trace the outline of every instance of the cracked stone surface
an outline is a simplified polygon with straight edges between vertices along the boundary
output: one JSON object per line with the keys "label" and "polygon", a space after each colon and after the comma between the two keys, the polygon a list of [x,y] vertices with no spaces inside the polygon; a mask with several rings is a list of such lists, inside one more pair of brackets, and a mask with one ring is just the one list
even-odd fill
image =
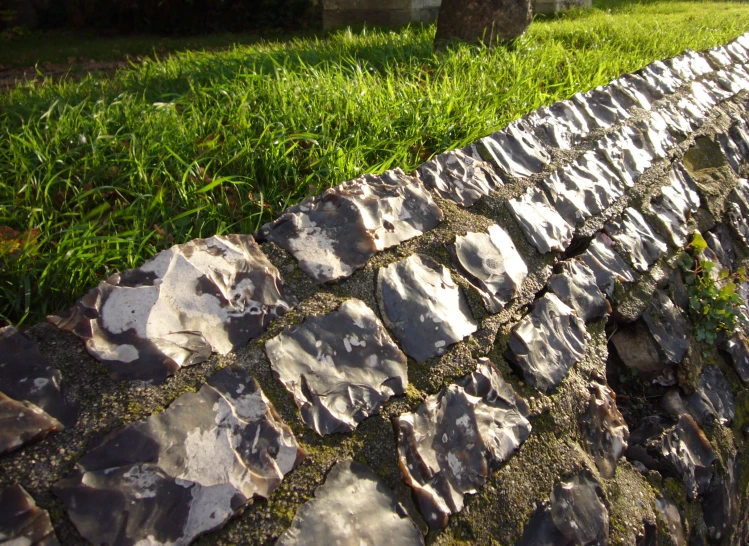
{"label": "cracked stone surface", "polygon": [[651,166],[653,161],[657,156],[641,131],[630,126],[626,126],[607,135],[598,142],[596,152],[606,158],[618,176],[627,187],[632,187],[642,173]]}
{"label": "cracked stone surface", "polygon": [[322,435],[338,432],[350,432],[365,418],[379,411],[380,405],[394,395],[404,394],[407,384],[407,358],[392,340],[374,312],[360,300],[352,299],[345,302],[335,311],[322,316],[310,316],[300,325],[291,327],[266,343],[265,348],[275,374],[293,395],[306,425]]}
{"label": "cracked stone surface", "polygon": [[59,546],[54,530],[47,511],[39,508],[33,498],[19,485],[15,485],[6,488],[0,492],[0,544],[4,546]]}
{"label": "cracked stone surface", "polygon": [[567,375],[571,367],[582,359],[588,342],[588,337],[583,320],[554,294],[547,293],[536,302],[533,310],[513,328],[506,356],[509,361],[521,371],[525,381],[532,386],[547,393],[556,388]]}
{"label": "cracked stone surface", "polygon": [[576,259],[572,259],[560,263],[556,266],[557,272],[551,276],[547,284],[548,288],[565,304],[573,309],[586,323],[595,320],[608,316],[610,310],[608,302],[598,287],[594,273],[585,263]]}
{"label": "cracked stone surface", "polygon": [[635,270],[644,274],[661,256],[667,252],[667,245],[664,239],[653,230],[638,211],[632,208],[626,208],[620,219],[609,222],[605,227],[606,233],[619,244],[620,249],[626,254]]}
{"label": "cracked stone surface", "polygon": [[466,299],[459,287],[452,280],[449,270],[428,256],[416,254],[379,270],[377,280],[377,297],[383,320],[400,342],[405,353],[421,363],[432,357],[443,354],[449,346],[460,341],[477,330],[477,324],[472,315]]}
{"label": "cracked stone surface", "polygon": [[736,410],[734,398],[730,384],[718,367],[714,366],[704,366],[699,377],[695,392],[688,396],[687,400],[696,413],[696,419],[702,425],[710,425],[716,422],[727,426],[736,416]]}
{"label": "cracked stone surface", "polygon": [[650,304],[643,314],[643,319],[649,330],[667,361],[673,364],[678,364],[683,360],[689,347],[689,325],[686,319],[666,294],[662,290],[657,290]]}
{"label": "cracked stone surface", "polygon": [[441,196],[465,207],[470,207],[483,196],[487,196],[503,185],[502,181],[494,171],[490,164],[476,159],[460,150],[454,150],[437,156],[421,166],[418,170],[418,176],[425,186],[435,191]]}
{"label": "cracked stone surface", "polygon": [[677,74],[662,61],[655,61],[639,71],[638,75],[646,80],[648,86],[657,88],[662,94],[672,94],[685,82]]}
{"label": "cracked stone surface", "polygon": [[636,275],[625,261],[613,248],[613,241],[602,232],[598,232],[587,249],[579,258],[593,271],[599,289],[609,297],[613,296],[616,283],[618,282],[626,286],[634,283],[637,279]]}
{"label": "cracked stone surface", "polygon": [[37,345],[13,327],[0,328],[0,392],[17,401],[28,401],[68,428],[74,426],[77,418],[78,409],[75,404],[67,400],[62,390],[62,378],[60,374],[39,351]]}
{"label": "cracked stone surface", "polygon": [[511,299],[515,297],[528,274],[528,269],[507,232],[496,224],[488,228],[487,233],[469,233],[465,236],[457,236],[452,250],[459,265],[466,274],[469,281],[480,294],[488,313],[499,313]]}
{"label": "cracked stone surface", "polygon": [[593,457],[599,471],[604,478],[609,479],[614,477],[618,460],[626,452],[629,430],[625,421],[616,404],[616,394],[607,386],[594,383],[590,386],[591,394],[587,409],[581,420],[580,426],[587,450]]}
{"label": "cracked stone surface", "polygon": [[364,265],[376,253],[419,235],[437,226],[443,218],[443,214],[419,179],[405,174],[400,168],[377,175],[367,175],[341,184],[286,210],[277,220],[262,227],[257,235],[261,240],[273,242],[290,252],[299,263],[299,267],[317,283],[323,283],[348,277]]}
{"label": "cracked stone surface", "polygon": [[51,433],[60,431],[64,428],[61,423],[30,402],[15,400],[0,392],[0,455],[17,449],[27,444],[41,440]]}
{"label": "cracked stone surface", "polygon": [[527,177],[540,172],[550,163],[551,157],[541,144],[533,135],[533,131],[528,127],[522,127],[522,121],[511,124],[505,129],[481,139],[478,144],[478,148],[481,155],[485,160],[491,162],[504,176],[518,178]]}
{"label": "cracked stone surface", "polygon": [[552,521],[563,536],[577,546],[590,544],[608,545],[609,527],[609,516],[607,506],[602,502],[603,494],[600,485],[588,470],[583,470],[555,486],[550,496]]}
{"label": "cracked stone surface", "polygon": [[380,546],[411,545],[424,545],[422,535],[400,505],[394,494],[368,466],[349,460],[337,463],[330,471],[324,483],[315,490],[315,496],[299,508],[289,528],[278,539],[275,546],[291,546],[304,545],[315,546],[344,544]]}
{"label": "cracked stone surface", "polygon": [[626,74],[618,79],[613,81],[610,86],[628,97],[633,104],[649,112],[653,103],[663,97],[663,92],[648,83],[647,79],[635,74]]}
{"label": "cracked stone surface", "polygon": [[525,402],[520,398],[488,359],[482,359],[476,371],[424,401],[415,413],[403,413],[396,421],[401,468],[405,481],[414,491],[423,517],[433,530],[447,525],[449,516],[462,510],[465,494],[474,494],[486,481],[492,468],[507,460],[529,436],[531,427],[527,419],[528,408]]}
{"label": "cracked stone surface", "polygon": [[564,251],[572,240],[573,229],[551,205],[543,191],[532,186],[520,198],[508,200],[506,205],[520,226],[526,238],[542,255],[553,251]]}
{"label": "cracked stone surface", "polygon": [[61,499],[80,534],[94,544],[115,546],[151,544],[187,545],[198,535],[219,527],[257,496],[266,498],[279,486],[285,475],[297,466],[304,456],[289,428],[282,423],[255,380],[242,369],[228,367],[214,374],[198,392],[182,395],[165,410],[142,421],[118,429],[80,459],[72,473],[55,484],[54,492]]}
{"label": "cracked stone surface", "polygon": [[251,236],[229,235],[194,240],[165,250],[139,268],[114,275],[84,296],[74,307],[60,317],[49,317],[50,321],[63,330],[71,332],[84,340],[88,351],[103,363],[114,379],[162,382],[179,368],[204,361],[214,352],[226,354],[261,334],[270,322],[296,305],[296,299],[285,286],[277,270],[268,260]]}
{"label": "cracked stone surface", "polygon": [[552,144],[558,148],[566,150],[572,149],[573,145],[577,144],[579,140],[590,132],[592,120],[579,105],[570,100],[562,100],[548,107],[542,107],[527,116],[526,120],[535,130],[539,134],[545,135]]}
{"label": "cracked stone surface", "polygon": [[614,173],[595,152],[586,152],[581,158],[570,164],[558,169],[541,183],[550,194],[555,208],[566,222],[571,225],[581,226],[589,217],[600,214],[615,203],[627,189]]}
{"label": "cracked stone surface", "polygon": [[598,128],[604,129],[629,118],[630,114],[619,101],[610,88],[606,87],[599,87],[587,92],[575,94],[572,99],[594,122]]}

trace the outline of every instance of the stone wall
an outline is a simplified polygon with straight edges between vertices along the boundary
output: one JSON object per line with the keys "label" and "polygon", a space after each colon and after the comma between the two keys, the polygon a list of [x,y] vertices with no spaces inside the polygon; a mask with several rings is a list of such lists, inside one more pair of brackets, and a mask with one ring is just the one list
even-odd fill
{"label": "stone wall", "polygon": [[749,183],[746,179],[749,157],[749,34],[721,48],[679,55],[531,114],[465,148],[440,154],[411,174],[396,170],[343,183],[289,210],[254,235],[219,236],[175,246],[140,267],[108,278],[69,310],[21,333],[6,327],[0,336],[0,539],[24,537],[32,544],[278,544],[746,544],[749,539],[747,510],[749,379],[746,322],[728,320],[745,314],[749,285],[740,278],[749,258]]}

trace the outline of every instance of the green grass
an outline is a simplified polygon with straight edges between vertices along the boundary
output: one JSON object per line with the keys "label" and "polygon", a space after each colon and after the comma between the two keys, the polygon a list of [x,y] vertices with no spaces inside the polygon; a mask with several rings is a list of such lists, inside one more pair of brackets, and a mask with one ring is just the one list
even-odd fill
{"label": "green grass", "polygon": [[312,38],[239,46],[220,52],[187,51],[104,76],[19,88],[0,95],[0,224],[0,282],[0,314],[12,323],[31,323],[63,309],[110,273],[139,265],[168,245],[218,233],[251,233],[289,205],[349,178],[398,166],[410,171],[434,154],[469,143],[540,106],[605,83],[622,74],[689,48],[701,49],[731,40],[749,28],[749,5],[736,3],[690,3],[656,2],[630,6],[612,1],[596,9],[536,21],[514,48],[483,49],[463,45],[438,56],[431,49],[434,27],[413,27],[398,31],[341,31],[323,39]]}

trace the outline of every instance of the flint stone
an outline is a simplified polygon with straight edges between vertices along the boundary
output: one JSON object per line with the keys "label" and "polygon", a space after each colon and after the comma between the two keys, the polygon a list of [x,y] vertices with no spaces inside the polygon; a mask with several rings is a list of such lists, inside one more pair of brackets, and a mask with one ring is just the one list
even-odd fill
{"label": "flint stone", "polygon": [[416,254],[379,270],[377,282],[377,295],[381,313],[385,323],[393,332],[400,342],[406,354],[421,363],[432,357],[443,354],[448,346],[460,341],[477,330],[477,324],[473,318],[468,304],[461,290],[452,280],[449,270],[427,256]]}
{"label": "flint stone", "polygon": [[688,396],[687,401],[694,410],[696,420],[703,425],[710,425],[715,422],[728,426],[736,415],[735,403],[730,384],[717,366],[704,366],[699,377],[695,392]]}
{"label": "flint stone", "polygon": [[525,127],[521,124],[515,123],[502,130],[481,139],[478,144],[478,149],[482,157],[493,164],[504,176],[519,178],[527,177],[540,172],[550,163],[551,157],[534,135],[531,126]]}
{"label": "flint stone", "polygon": [[538,134],[544,135],[552,145],[560,149],[569,150],[590,132],[593,121],[580,106],[570,100],[561,100],[548,107],[542,107],[525,118]]}
{"label": "flint stone", "polygon": [[565,221],[559,213],[552,207],[543,191],[535,187],[531,187],[519,198],[506,201],[506,205],[520,226],[526,238],[541,254],[545,254],[553,250],[563,252],[572,240],[573,234],[573,227]]}
{"label": "flint stone", "polygon": [[611,238],[616,241],[627,256],[635,270],[644,274],[667,250],[667,245],[663,238],[655,232],[636,209],[630,207],[625,210],[619,220],[613,220],[607,224],[604,229]]}
{"label": "flint stone", "polygon": [[614,95],[611,88],[607,87],[599,87],[585,93],[578,93],[572,97],[573,102],[580,106],[588,117],[597,125],[597,128],[605,129],[629,118],[630,114]]}
{"label": "flint stone", "polygon": [[705,492],[712,478],[713,473],[712,464],[716,459],[712,446],[694,420],[690,415],[686,414],[680,417],[676,426],[664,433],[660,440],[660,451],[663,458],[670,463],[680,476],[687,490],[687,495],[690,500]]}
{"label": "flint stone", "polygon": [[0,329],[0,392],[18,401],[28,401],[67,427],[75,426],[78,410],[76,405],[68,401],[62,391],[62,378],[58,370],[54,368],[42,354],[36,344],[10,326]]}
{"label": "flint stone", "polygon": [[435,44],[455,39],[470,43],[482,43],[489,46],[513,40],[521,36],[531,23],[533,15],[532,4],[530,0],[498,0],[459,2],[451,0],[445,0],[440,7],[435,38]]}
{"label": "flint stone", "polygon": [[170,544],[185,546],[199,535],[220,527],[257,496],[266,498],[279,486],[285,475],[300,463],[305,454],[298,446],[291,430],[282,422],[254,379],[238,367],[227,367],[213,375],[199,391],[182,395],[164,411],[115,431],[80,459],[72,473],[55,484],[53,490],[67,508],[69,516],[82,536],[96,545],[129,546],[145,544]]}
{"label": "flint stone", "polygon": [[559,300],[555,294],[547,293],[536,302],[533,311],[523,319],[513,328],[506,356],[511,363],[522,371],[525,381],[534,387],[546,393],[556,388],[567,375],[571,367],[582,359],[588,342],[588,337],[583,320],[570,308]]}
{"label": "flint stone", "polygon": [[737,41],[735,41],[725,45],[726,49],[731,56],[739,63],[746,63],[749,59],[749,55],[745,46],[745,45]]}
{"label": "flint stone", "polygon": [[678,507],[675,503],[668,499],[663,497],[658,497],[655,503],[658,515],[665,523],[668,531],[668,535],[671,539],[673,546],[687,546],[687,541]]}
{"label": "flint stone", "polygon": [[405,481],[415,492],[423,517],[433,530],[447,526],[449,516],[462,510],[465,494],[474,494],[486,482],[491,470],[509,458],[529,436],[532,427],[528,420],[528,406],[514,391],[488,359],[482,359],[476,371],[437,394],[426,399],[416,412],[401,414],[396,421],[401,468]]}
{"label": "flint stone", "polygon": [[607,135],[598,142],[596,151],[607,159],[619,177],[627,187],[632,187],[641,174],[652,165],[653,161],[657,156],[648,144],[642,132],[630,126],[626,126]]}
{"label": "flint stone", "polygon": [[729,223],[735,234],[745,245],[749,246],[749,215],[749,182],[745,179],[740,179],[738,184],[729,194],[727,206],[727,212]]}
{"label": "flint stone", "polygon": [[711,89],[701,82],[693,82],[690,84],[691,90],[689,94],[690,99],[694,102],[707,113],[710,110],[716,105],[719,99],[711,94]]}
{"label": "flint stone", "polygon": [[488,228],[487,233],[469,233],[465,236],[457,236],[455,244],[452,249],[458,263],[467,276],[469,281],[480,294],[488,313],[499,313],[511,299],[515,297],[528,274],[528,270],[509,235],[499,225],[493,225]]}
{"label": "flint stone", "polygon": [[365,418],[378,412],[380,405],[394,395],[404,394],[407,384],[407,358],[394,343],[374,313],[361,300],[351,299],[343,303],[338,310],[322,316],[310,316],[300,325],[289,328],[266,343],[265,348],[273,370],[282,383],[293,395],[306,425],[322,435],[338,432],[351,432]]}
{"label": "flint stone", "polygon": [[19,485],[15,485],[6,488],[0,492],[0,546],[59,546],[48,512],[39,508],[32,497]]}
{"label": "flint stone", "polygon": [[676,102],[676,106],[687,118],[695,129],[702,126],[709,111],[709,108],[698,102],[688,94],[682,97]]}
{"label": "flint stone", "polygon": [[30,402],[13,400],[0,391],[0,455],[17,449],[27,444],[41,440],[51,433],[61,431],[64,427],[60,422]]}
{"label": "flint stone", "polygon": [[590,388],[591,394],[586,412],[582,417],[580,427],[587,451],[591,454],[602,477],[609,479],[614,477],[618,460],[626,452],[629,430],[625,421],[616,404],[616,394],[607,386],[594,383]]}
{"label": "flint stone", "polygon": [[708,531],[708,536],[716,544],[739,544],[744,543],[737,536],[736,529],[741,517],[741,510],[742,490],[739,482],[741,471],[739,460],[737,458],[731,461],[727,461],[727,471],[716,472],[713,476],[709,487],[703,495],[702,502],[703,517]]}
{"label": "flint stone", "polygon": [[725,46],[721,45],[709,49],[706,53],[708,62],[710,62],[716,70],[730,67],[734,61]]}
{"label": "flint stone", "polygon": [[734,246],[727,228],[722,224],[718,224],[714,229],[706,233],[704,237],[709,247],[715,254],[721,264],[728,269],[732,269],[736,256]]}
{"label": "flint stone", "polygon": [[659,89],[648,84],[647,80],[640,76],[632,74],[627,74],[609,84],[611,88],[619,91],[625,95],[637,106],[645,110],[650,110],[653,102],[663,97],[663,93]]}
{"label": "flint stone", "polygon": [[395,495],[385,484],[382,479],[367,466],[350,460],[337,463],[329,472],[324,483],[315,490],[314,497],[299,508],[290,526],[278,539],[275,546],[315,546],[343,544],[381,546],[406,545],[424,545],[423,537],[398,501]]}
{"label": "flint stone", "polygon": [[598,544],[602,546],[608,544],[609,526],[609,516],[607,507],[602,501],[603,493],[600,485],[587,469],[582,471],[555,486],[550,496],[552,520],[561,533],[576,546],[582,546],[590,544]]}
{"label": "flint stone", "polygon": [[721,150],[729,165],[734,172],[738,174],[743,162],[743,154],[739,147],[729,135],[724,133],[718,134],[718,142],[721,148]]}
{"label": "flint stone", "polygon": [[614,204],[626,192],[626,187],[616,175],[595,152],[586,152],[582,157],[573,163],[558,169],[540,183],[549,192],[556,210],[569,225],[580,226],[590,217],[598,215]]}
{"label": "flint stone", "polygon": [[619,254],[613,250],[613,241],[602,232],[598,232],[587,249],[579,258],[594,272],[598,287],[605,294],[610,297],[614,295],[615,286],[617,281],[625,286],[634,283],[637,279],[636,275]]}
{"label": "flint stone", "polygon": [[655,61],[637,73],[639,76],[645,79],[649,87],[653,88],[657,88],[660,93],[665,94],[672,94],[685,82],[677,74],[662,61]]}
{"label": "flint stone", "polygon": [[570,546],[571,542],[559,530],[553,520],[550,506],[548,502],[538,506],[530,520],[526,525],[522,537],[514,546]]}
{"label": "flint stone", "polygon": [[689,347],[689,325],[686,319],[665,293],[657,289],[642,318],[666,359],[670,364],[678,364],[683,360]]}
{"label": "flint stone", "polygon": [[669,177],[670,184],[661,188],[661,195],[651,201],[650,208],[664,227],[666,233],[672,245],[678,248],[686,246],[688,237],[690,233],[687,223],[689,219],[699,209],[701,202],[694,183],[683,168],[677,165],[670,170]]}
{"label": "flint stone", "polygon": [[101,361],[115,380],[140,380],[160,383],[181,367],[205,361],[213,351],[225,355],[261,334],[270,322],[296,305],[296,300],[285,286],[276,268],[270,263],[252,237],[243,235],[229,235],[194,240],[165,250],[139,268],[114,275],[92,290],[64,315],[47,319],[59,328],[73,333],[84,340],[88,352]]}
{"label": "flint stone", "polygon": [[489,163],[477,160],[460,150],[453,150],[437,156],[421,166],[418,170],[418,176],[425,186],[436,192],[442,197],[465,207],[470,207],[481,198],[490,194],[504,185]]}
{"label": "flint stone", "polygon": [[669,151],[677,144],[669,130],[669,125],[663,116],[658,112],[653,112],[648,118],[635,124],[635,128],[642,134],[642,145],[653,158],[665,158],[669,156]]}
{"label": "flint stone", "polygon": [[375,254],[432,229],[443,219],[443,213],[436,205],[421,181],[404,173],[400,168],[377,175],[367,175],[341,184],[286,210],[277,220],[262,227],[257,236],[262,240],[273,242],[290,252],[298,262],[301,269],[319,284],[349,277]]}
{"label": "flint stone", "polygon": [[698,127],[693,121],[691,117],[687,117],[683,111],[672,102],[669,102],[662,105],[653,115],[660,115],[663,119],[671,132],[679,137],[679,141],[683,141],[688,136]]}
{"label": "flint stone", "polygon": [[744,384],[749,384],[749,343],[744,335],[735,332],[729,339],[724,342],[721,348],[728,354],[729,359],[733,365],[739,377]]}
{"label": "flint stone", "polygon": [[551,276],[547,284],[550,291],[557,295],[562,302],[573,309],[586,323],[606,317],[609,313],[609,305],[597,285],[595,276],[591,269],[581,261],[574,259],[558,263],[559,272]]}

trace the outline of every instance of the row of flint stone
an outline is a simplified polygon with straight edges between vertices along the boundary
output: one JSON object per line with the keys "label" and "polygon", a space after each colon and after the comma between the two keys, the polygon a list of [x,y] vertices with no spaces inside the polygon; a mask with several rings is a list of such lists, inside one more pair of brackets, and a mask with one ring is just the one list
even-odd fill
{"label": "row of flint stone", "polygon": [[[702,124],[713,106],[748,88],[749,34],[700,55],[691,51],[533,113],[467,148],[440,154],[409,177],[399,169],[346,182],[291,208],[255,236],[285,248],[316,283],[339,281],[365,265],[373,255],[436,227],[444,217],[428,190],[467,208],[498,188],[544,172],[555,152],[576,147],[592,132],[603,135],[590,150],[552,172],[507,205],[528,240],[541,254],[564,251],[586,219],[601,214],[631,189],[641,174]],[[199,392],[182,395],[163,412],[123,428],[89,451],[54,488],[82,536],[97,544],[187,544],[201,534],[221,526],[256,496],[267,497],[306,456],[253,378],[241,369],[228,367],[212,376]],[[193,241],[167,249],[139,268],[109,277],[63,315],[49,320],[84,340],[88,351],[102,362],[113,378],[161,383],[181,367],[201,362],[213,352],[226,354],[260,335],[272,320],[298,303],[251,236],[231,235]],[[373,311],[359,300],[348,300],[331,314],[310,317],[265,344],[274,374],[294,396],[305,424],[320,434],[351,431],[391,396],[404,393],[407,385],[406,354],[423,363],[478,329],[464,296],[447,269],[426,256],[414,255],[380,269],[376,291],[382,318],[401,346],[396,345]],[[463,506],[463,495],[477,491],[495,466],[508,459],[529,435],[528,408],[486,358],[475,371],[397,419],[401,468],[430,527],[440,528]],[[551,392],[582,357],[588,340],[585,323],[605,316],[615,283],[631,284],[667,251],[667,242],[631,207],[606,225],[579,259],[564,261],[529,315],[513,328],[507,356],[529,385]],[[423,543],[422,536],[375,473],[361,465],[346,460],[335,466],[312,500],[302,506],[278,544],[351,542],[361,537],[382,544],[388,528],[403,543]],[[9,451],[74,423],[77,409],[64,399],[59,374],[23,335],[9,327],[1,332],[0,452]],[[507,232],[496,224],[485,232],[457,236],[451,251],[461,273],[482,296],[488,313],[498,313],[516,294],[529,272]],[[553,491],[547,515],[554,530],[575,543],[606,539],[608,520],[592,475],[582,473]],[[597,385],[590,406],[610,409],[590,415],[590,435],[600,472],[610,476],[626,445],[627,431],[607,386]],[[25,536],[37,544],[56,544],[47,516],[19,486],[2,494],[1,537]],[[683,170],[676,164],[658,202],[651,205],[675,247],[686,244],[686,221],[700,203]],[[724,143],[725,153],[737,163],[749,152],[747,132],[740,126]],[[596,515],[592,523],[569,511],[571,493],[584,513]],[[635,106],[649,115],[625,126]],[[352,518],[334,523],[343,505]],[[679,88],[689,90],[674,101],[666,100]]]}

